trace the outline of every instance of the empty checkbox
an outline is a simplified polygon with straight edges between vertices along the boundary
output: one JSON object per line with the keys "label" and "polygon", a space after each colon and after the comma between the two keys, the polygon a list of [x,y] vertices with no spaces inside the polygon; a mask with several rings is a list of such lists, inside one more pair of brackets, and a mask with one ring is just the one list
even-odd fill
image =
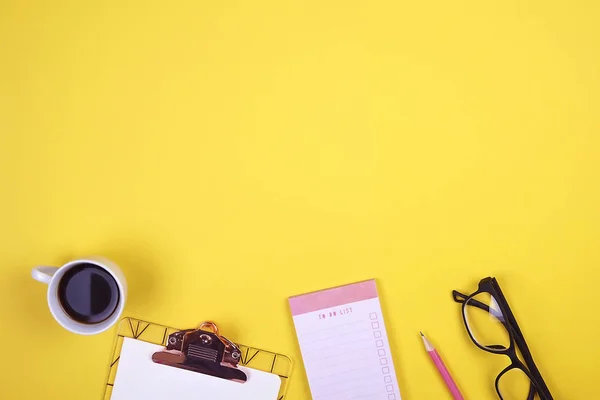
{"label": "empty checkbox", "polygon": [[377,338],[381,338],[381,336],[382,336],[380,331],[374,331],[374,337]]}
{"label": "empty checkbox", "polygon": [[383,347],[383,341],[381,340],[377,340],[376,342],[376,346],[379,347]]}
{"label": "empty checkbox", "polygon": [[385,357],[380,359],[380,364],[383,365],[387,365],[388,363],[387,357],[386,359]]}
{"label": "empty checkbox", "polygon": [[385,356],[385,350],[383,349],[379,349],[378,351],[378,355],[381,356]]}
{"label": "empty checkbox", "polygon": [[396,398],[395,394],[389,394],[388,396],[388,400],[396,400]]}
{"label": "empty checkbox", "polygon": [[392,381],[391,375],[390,377],[389,375],[384,377],[384,382],[387,383],[391,383]]}
{"label": "empty checkbox", "polygon": [[389,374],[390,372],[390,371],[389,367],[383,367],[382,370],[383,374]]}
{"label": "empty checkbox", "polygon": [[393,390],[394,390],[392,385],[387,385],[386,388],[387,392],[393,392]]}
{"label": "empty checkbox", "polygon": [[371,320],[376,320],[377,318],[377,314],[375,313],[370,313],[369,315]]}
{"label": "empty checkbox", "polygon": [[372,329],[379,329],[379,322],[372,322]]}

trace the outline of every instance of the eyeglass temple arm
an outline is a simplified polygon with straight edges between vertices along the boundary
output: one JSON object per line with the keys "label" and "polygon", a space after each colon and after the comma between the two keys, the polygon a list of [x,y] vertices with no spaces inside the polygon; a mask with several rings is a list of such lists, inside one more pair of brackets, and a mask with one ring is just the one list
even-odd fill
{"label": "eyeglass temple arm", "polygon": [[[509,327],[516,333],[514,337],[523,357],[526,362],[531,374],[533,375],[536,381],[538,395],[543,400],[552,400],[553,398],[546,383],[545,382],[534,360],[530,350],[526,342],[523,334],[509,306],[507,304],[506,311],[506,317],[509,323]],[[504,302],[507,303],[501,290],[498,285],[496,289]]]}

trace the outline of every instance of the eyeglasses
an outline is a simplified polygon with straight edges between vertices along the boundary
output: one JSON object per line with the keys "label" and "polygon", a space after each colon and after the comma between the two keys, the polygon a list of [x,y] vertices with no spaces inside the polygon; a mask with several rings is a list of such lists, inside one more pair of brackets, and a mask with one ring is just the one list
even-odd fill
{"label": "eyeglasses", "polygon": [[[536,365],[522,333],[496,279],[488,277],[481,280],[477,291],[468,296],[457,291],[452,291],[455,302],[462,303],[462,315],[467,332],[474,344],[484,351],[494,354],[504,355],[510,358],[511,364],[499,373],[495,381],[495,387],[500,400],[534,400],[537,396],[542,400],[554,400]],[[523,361],[518,357],[519,352],[522,356]]]}

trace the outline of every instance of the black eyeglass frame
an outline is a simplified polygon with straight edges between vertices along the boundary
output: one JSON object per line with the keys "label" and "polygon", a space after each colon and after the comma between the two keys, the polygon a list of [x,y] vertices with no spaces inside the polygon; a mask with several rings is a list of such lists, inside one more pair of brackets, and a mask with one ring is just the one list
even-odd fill
{"label": "black eyeglass frame", "polygon": [[[510,365],[500,372],[495,381],[495,388],[499,397],[503,400],[499,387],[500,378],[513,369],[518,369],[528,376],[531,383],[528,396],[526,400],[534,400],[536,393],[541,400],[554,400],[536,365],[522,333],[504,295],[496,279],[492,277],[488,277],[481,280],[478,286],[478,290],[469,296],[455,290],[452,292],[454,301],[462,304],[462,315],[464,324],[468,334],[474,344],[481,349],[492,354],[499,354],[508,356],[511,361]],[[508,348],[501,345],[496,345],[484,346],[477,342],[470,330],[466,315],[466,306],[473,306],[490,313],[489,306],[476,300],[474,297],[482,293],[489,293],[496,301],[504,318],[501,322],[508,332],[510,339],[510,344]],[[521,353],[525,362],[524,364],[518,357],[517,352],[517,348]]]}

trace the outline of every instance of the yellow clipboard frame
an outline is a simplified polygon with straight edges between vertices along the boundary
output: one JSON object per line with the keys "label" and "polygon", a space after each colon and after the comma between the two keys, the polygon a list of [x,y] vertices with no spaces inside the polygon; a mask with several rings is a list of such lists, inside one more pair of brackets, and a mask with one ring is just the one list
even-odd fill
{"label": "yellow clipboard frame", "polygon": [[[122,347],[124,338],[130,338],[158,345],[165,346],[169,335],[182,329],[179,329],[127,317],[122,319],[118,326],[116,340],[110,363],[108,375],[102,400],[110,400],[112,396],[112,390],[117,372]],[[245,366],[254,369],[276,374],[281,378],[281,385],[277,400],[281,400],[285,399],[289,382],[289,378],[292,371],[293,365],[291,358],[285,355],[244,345],[238,344],[241,350],[241,359],[239,365]]]}

